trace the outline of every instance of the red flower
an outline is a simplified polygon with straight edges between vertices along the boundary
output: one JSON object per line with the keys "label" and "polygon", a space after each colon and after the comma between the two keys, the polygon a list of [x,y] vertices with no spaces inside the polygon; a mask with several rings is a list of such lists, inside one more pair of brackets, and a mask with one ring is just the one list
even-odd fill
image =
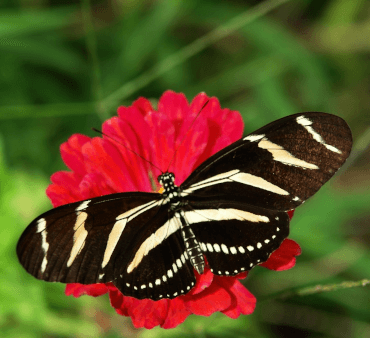
{"label": "red flower", "polygon": [[[103,132],[120,142],[104,137],[91,138],[78,134],[71,136],[67,142],[61,145],[61,154],[64,161],[71,171],[57,172],[51,176],[52,183],[47,190],[47,194],[55,207],[64,204],[107,194],[128,191],[157,191],[159,187],[155,179],[158,174],[149,164],[122,146],[124,144],[161,168],[176,173],[175,185],[180,185],[197,166],[210,156],[241,137],[243,130],[243,122],[239,112],[221,108],[217,98],[209,98],[203,93],[196,96],[190,105],[183,94],[166,91],[160,99],[157,112],[146,98],[138,98],[131,107],[119,107],[118,116],[107,120],[103,125]],[[207,316],[219,311],[232,318],[236,318],[241,314],[249,314],[254,311],[256,299],[238,280],[246,277],[247,273],[242,273],[234,277],[214,276],[207,266],[203,275],[197,275],[197,284],[188,294],[172,299],[164,299],[157,301],[147,299],[141,300],[122,295],[111,283],[90,285],[70,284],[66,286],[66,294],[77,297],[86,294],[96,297],[109,292],[111,303],[118,314],[131,317],[135,327],[153,328],[158,325],[164,328],[172,328],[183,322],[191,313]],[[300,254],[300,248],[294,241],[286,239],[262,266],[275,270],[284,270],[293,267],[295,263],[295,256]],[[208,99],[210,100],[193,125],[194,118]],[[167,168],[177,147],[178,151],[169,168]]]}

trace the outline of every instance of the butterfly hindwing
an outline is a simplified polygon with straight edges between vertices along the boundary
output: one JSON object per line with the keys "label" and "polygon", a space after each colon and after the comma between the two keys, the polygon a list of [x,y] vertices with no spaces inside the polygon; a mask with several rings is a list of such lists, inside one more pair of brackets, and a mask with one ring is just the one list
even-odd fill
{"label": "butterfly hindwing", "polygon": [[289,233],[289,216],[284,212],[274,211],[256,207],[241,203],[236,204],[225,201],[219,200],[216,206],[206,202],[190,202],[189,207],[192,211],[184,213],[188,220],[213,273],[219,275],[235,275],[244,271],[250,270],[254,266],[267,260],[271,253],[277,249]]}
{"label": "butterfly hindwing", "polygon": [[289,116],[273,122],[223,149],[205,161],[196,169],[181,186],[184,192],[195,197],[218,196],[231,201],[243,201],[248,204],[274,210],[289,210],[298,206],[304,201],[318,191],[323,184],[331,178],[344,162],[350,153],[352,142],[351,132],[345,121],[336,116],[323,113],[302,113]]}
{"label": "butterfly hindwing", "polygon": [[140,299],[149,298],[154,300],[158,300],[164,298],[174,298],[180,295],[186,294],[195,284],[195,277],[192,265],[190,264],[183,240],[178,230],[167,237],[165,233],[160,245],[154,247],[148,243],[148,254],[137,260],[137,265],[133,270],[125,268],[120,272],[120,277],[113,282],[116,287],[125,295],[134,297]]}

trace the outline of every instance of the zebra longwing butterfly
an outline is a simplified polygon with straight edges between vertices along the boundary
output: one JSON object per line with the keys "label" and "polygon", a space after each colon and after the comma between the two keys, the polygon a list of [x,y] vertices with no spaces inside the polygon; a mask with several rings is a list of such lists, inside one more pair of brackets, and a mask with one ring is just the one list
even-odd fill
{"label": "zebra longwing butterfly", "polygon": [[352,144],[351,132],[345,121],[336,116],[324,113],[311,112],[292,115],[273,122],[224,148],[199,165],[179,187],[174,184],[174,174],[167,172],[157,177],[164,190],[163,194],[140,192],[118,193],[60,206],[39,216],[26,228],[17,245],[17,252],[20,262],[27,271],[38,279],[54,282],[90,284],[111,282],[125,295],[141,299],[173,298],[188,293],[195,284],[194,269],[202,275],[206,261],[215,275],[234,276],[266,261],[289,234],[289,218],[286,211],[296,208],[320,189],[343,164],[349,155]]}

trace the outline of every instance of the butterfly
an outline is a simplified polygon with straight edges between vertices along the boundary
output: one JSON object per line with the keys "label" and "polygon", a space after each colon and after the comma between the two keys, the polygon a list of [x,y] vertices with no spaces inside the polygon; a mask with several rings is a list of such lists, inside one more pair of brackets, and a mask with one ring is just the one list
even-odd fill
{"label": "butterfly", "polygon": [[157,179],[164,189],[164,193],[130,192],[111,194],[61,206],[47,212],[33,220],[23,233],[17,245],[17,254],[20,262],[29,273],[39,279],[54,282],[91,284],[112,282],[125,295],[141,299],[147,298],[157,300],[164,298],[174,298],[188,293],[196,284],[195,272],[202,274],[207,263],[214,275],[234,276],[266,261],[289,234],[289,218],[286,211],[296,208],[320,189],[344,163],[351,151],[352,141],[351,132],[346,122],[339,117],[325,113],[309,112],[288,116],[273,122],[244,137],[221,150],[199,165],[179,187],[174,184],[175,174],[170,172],[162,173]]}

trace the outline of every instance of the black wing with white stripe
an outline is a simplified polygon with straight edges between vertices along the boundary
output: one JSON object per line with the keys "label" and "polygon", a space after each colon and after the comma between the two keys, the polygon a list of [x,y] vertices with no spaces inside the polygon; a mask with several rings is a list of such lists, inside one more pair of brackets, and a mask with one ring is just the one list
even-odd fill
{"label": "black wing with white stripe", "polygon": [[34,220],[27,228],[19,240],[17,251],[20,262],[30,274],[42,280],[88,284],[112,282],[124,295],[149,299],[173,298],[187,293],[195,285],[195,271],[202,275],[207,262],[214,274],[225,276],[235,275],[267,260],[289,234],[289,219],[285,211],[295,208],[316,192],[342,165],[350,153],[352,142],[351,132],[346,123],[339,117],[322,113],[303,113],[290,116],[271,123],[225,148],[201,164],[179,188],[174,185],[174,174],[164,173],[157,179],[164,188],[164,195],[137,192],[108,195],[59,207],[49,211]]}
{"label": "black wing with white stripe", "polygon": [[189,211],[185,211],[185,215],[191,225],[195,236],[199,242],[202,251],[206,257],[212,272],[217,275],[228,276],[232,276],[251,269],[255,266],[266,261],[269,257],[271,253],[277,249],[289,233],[289,218],[287,214],[288,213],[256,207],[242,203],[233,203],[226,201],[219,200],[217,204],[206,201],[188,205]]}
{"label": "black wing with white stripe", "polygon": [[181,186],[182,191],[189,194],[189,199],[206,196],[211,196],[232,201],[242,201],[252,205],[275,210],[289,210],[295,208],[319,190],[321,186],[329,180],[342,165],[349,155],[352,144],[351,132],[346,122],[337,116],[323,113],[303,113],[289,116],[271,123],[225,148],[202,163],[188,178]]}
{"label": "black wing with white stripe", "polygon": [[120,254],[121,264],[126,264],[137,245],[137,239],[150,227],[152,232],[156,230],[152,220],[160,219],[158,226],[162,225],[162,221],[167,215],[167,209],[160,194],[134,192],[108,195],[80,202],[64,205],[49,211],[35,219],[28,227],[22,235],[17,246],[17,253],[21,263],[29,273],[40,279],[60,282],[89,284],[101,281],[112,281],[118,277],[115,270],[117,269],[116,256]]}
{"label": "black wing with white stripe", "polygon": [[[147,255],[136,255],[137,266],[132,267],[118,264],[121,271],[118,278],[112,282],[123,294],[140,299],[149,298],[154,300],[158,300],[164,298],[174,298],[178,296],[186,294],[194,286],[196,281],[193,268],[190,262],[180,231],[172,233],[164,234],[164,238],[159,245],[153,247],[149,244],[141,247],[151,249]],[[132,257],[131,262],[135,262],[135,257]]]}

